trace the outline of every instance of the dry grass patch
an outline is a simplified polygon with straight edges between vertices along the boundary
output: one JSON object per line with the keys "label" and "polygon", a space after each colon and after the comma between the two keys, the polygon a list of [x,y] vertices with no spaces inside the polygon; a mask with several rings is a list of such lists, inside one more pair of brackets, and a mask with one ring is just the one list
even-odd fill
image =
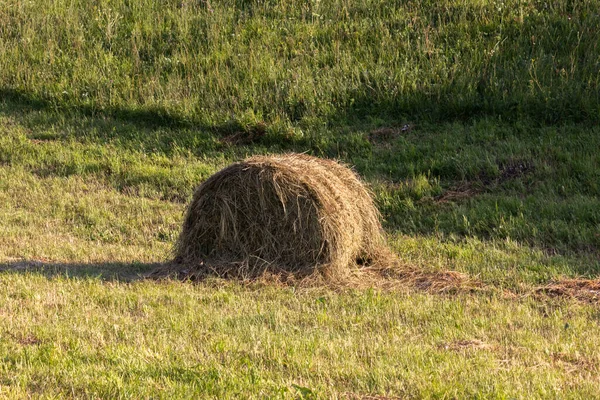
{"label": "dry grass patch", "polygon": [[381,127],[370,131],[367,138],[369,142],[375,145],[381,145],[386,146],[388,145],[402,135],[410,133],[413,129],[413,125],[408,123],[399,128],[387,127]]}
{"label": "dry grass patch", "polygon": [[471,339],[469,340],[459,340],[447,343],[440,345],[441,349],[454,351],[461,352],[459,351],[489,349],[494,348],[491,345],[478,339]]}
{"label": "dry grass patch", "polygon": [[226,263],[219,265],[202,263],[195,265],[184,265],[176,263],[168,263],[162,264],[148,275],[148,278],[157,280],[172,279],[191,282],[206,282],[215,278],[220,279],[227,279],[234,278],[237,282],[250,285],[263,284],[274,286],[292,286],[301,288],[320,287],[343,291],[347,289],[376,289],[384,291],[398,291],[413,290],[436,294],[446,294],[469,293],[483,290],[487,287],[467,274],[455,271],[426,271],[414,266],[404,265],[397,260],[384,267],[377,266],[354,269],[350,271],[341,279],[332,279],[319,274],[312,274],[304,276],[284,271],[274,272],[264,271],[258,276],[246,277],[242,276],[238,264]]}
{"label": "dry grass patch", "polygon": [[600,279],[561,279],[535,289],[536,294],[541,294],[553,297],[564,297],[571,298],[586,302],[595,303],[600,302]]}

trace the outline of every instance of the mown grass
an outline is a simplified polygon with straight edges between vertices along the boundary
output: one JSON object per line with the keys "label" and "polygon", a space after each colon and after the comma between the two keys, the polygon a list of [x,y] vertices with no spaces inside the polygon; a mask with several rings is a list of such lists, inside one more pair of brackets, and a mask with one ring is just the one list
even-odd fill
{"label": "mown grass", "polygon": [[420,398],[459,397],[532,398],[597,398],[599,352],[598,309],[560,302],[548,304],[529,299],[517,301],[491,297],[362,292],[335,293],[325,289],[301,290],[261,285],[246,287],[222,282],[200,285],[142,282],[130,284],[92,279],[48,279],[45,275],[4,273],[0,292],[3,300],[1,320],[3,365],[0,375],[3,395],[14,398],[29,395],[44,397],[127,398],[355,398],[372,394]]}
{"label": "mown grass", "polygon": [[[416,398],[597,398],[599,367],[598,305],[534,295],[534,288],[565,277],[597,278],[600,270],[600,87],[600,7],[597,2],[539,1],[287,1],[58,2],[0,2],[0,326],[0,397],[80,398],[359,398],[370,395]],[[458,270],[481,282],[485,289],[470,293],[435,295],[411,289],[393,291],[286,287],[214,280],[197,284],[146,281],[138,278],[169,256],[193,188],[216,170],[246,155],[298,151],[341,160],[353,165],[372,188],[392,247],[405,262],[428,272]]]}

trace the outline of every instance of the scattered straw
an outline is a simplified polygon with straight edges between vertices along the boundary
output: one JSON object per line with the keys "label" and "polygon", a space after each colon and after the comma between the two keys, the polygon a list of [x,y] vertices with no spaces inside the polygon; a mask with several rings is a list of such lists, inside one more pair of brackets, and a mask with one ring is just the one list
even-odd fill
{"label": "scattered straw", "polygon": [[369,267],[356,271],[354,282],[351,282],[353,287],[374,287],[386,290],[395,290],[405,288],[414,289],[431,293],[446,293],[469,292],[477,291],[483,289],[484,285],[479,281],[464,273],[453,271],[442,270],[438,271],[427,271],[415,266],[405,264],[398,260],[394,262],[390,263],[386,266],[377,266]]}
{"label": "scattered straw", "polygon": [[600,302],[600,279],[562,279],[535,289],[536,294],[544,294],[553,297],[564,297],[571,298],[586,302],[595,303]]}
{"label": "scattered straw", "polygon": [[365,267],[351,269],[343,278],[334,279],[320,274],[300,275],[291,272],[281,271],[275,272],[265,271],[257,276],[244,277],[242,272],[247,266],[232,263],[216,266],[211,266],[203,264],[193,266],[175,263],[166,264],[149,275],[150,279],[174,279],[193,282],[209,282],[233,278],[239,283],[252,286],[259,284],[290,286],[301,288],[327,287],[334,290],[359,289],[373,288],[384,291],[395,291],[414,290],[437,294],[470,293],[480,291],[486,288],[481,282],[464,273],[453,271],[426,271],[414,266],[402,264],[399,259],[393,260],[389,259],[387,265],[373,265]]}

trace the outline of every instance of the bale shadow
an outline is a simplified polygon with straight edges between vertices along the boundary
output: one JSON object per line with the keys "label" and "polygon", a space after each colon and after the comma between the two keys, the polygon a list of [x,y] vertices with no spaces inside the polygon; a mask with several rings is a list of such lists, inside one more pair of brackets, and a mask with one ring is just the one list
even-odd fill
{"label": "bale shadow", "polygon": [[149,272],[166,264],[159,262],[150,263],[132,262],[77,263],[48,262],[35,260],[17,260],[19,261],[0,262],[0,274],[18,274],[22,275],[33,274],[41,275],[49,279],[59,278],[80,279],[98,279],[102,281],[113,282],[132,282],[146,279]]}

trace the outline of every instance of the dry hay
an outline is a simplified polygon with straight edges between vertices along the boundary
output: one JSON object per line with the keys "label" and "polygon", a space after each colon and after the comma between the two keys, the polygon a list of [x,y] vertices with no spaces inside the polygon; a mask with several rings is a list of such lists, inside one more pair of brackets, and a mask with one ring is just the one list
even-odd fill
{"label": "dry hay", "polygon": [[358,271],[354,275],[354,279],[350,282],[352,287],[357,288],[375,288],[383,290],[399,290],[408,289],[440,294],[469,293],[481,291],[486,288],[482,282],[462,272],[447,270],[429,270],[405,263],[395,257],[389,256],[387,264],[380,264],[364,268]]}
{"label": "dry hay", "polygon": [[571,298],[590,303],[600,303],[600,279],[561,279],[535,289],[536,294],[543,294],[552,297],[560,297]]}
{"label": "dry hay", "polygon": [[328,280],[342,279],[361,266],[385,265],[391,253],[385,247],[379,213],[367,189],[352,170],[332,160],[321,159],[302,154],[287,154],[274,156],[255,156],[229,166],[213,175],[196,190],[186,215],[183,227],[175,248],[175,262],[161,271],[155,271],[154,277],[176,272],[178,277],[212,275],[248,278],[258,277],[266,273],[290,275],[295,277],[320,276]]}

